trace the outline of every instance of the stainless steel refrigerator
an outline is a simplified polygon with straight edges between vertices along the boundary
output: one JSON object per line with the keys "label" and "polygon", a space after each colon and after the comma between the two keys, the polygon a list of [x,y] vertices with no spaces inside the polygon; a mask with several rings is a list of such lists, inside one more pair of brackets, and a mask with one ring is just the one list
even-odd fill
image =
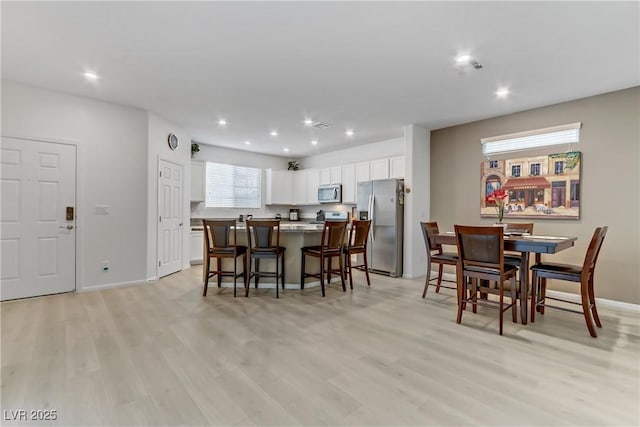
{"label": "stainless steel refrigerator", "polygon": [[403,272],[404,184],[404,179],[388,179],[363,182],[358,184],[357,199],[357,212],[359,219],[372,219],[368,245],[368,263],[369,271],[377,273],[387,274],[393,277],[401,277]]}

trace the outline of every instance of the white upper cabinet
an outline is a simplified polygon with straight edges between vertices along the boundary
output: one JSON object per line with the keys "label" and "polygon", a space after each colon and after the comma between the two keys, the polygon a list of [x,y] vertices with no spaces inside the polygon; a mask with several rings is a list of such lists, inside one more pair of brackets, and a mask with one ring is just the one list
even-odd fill
{"label": "white upper cabinet", "polygon": [[370,180],[374,180],[387,179],[389,178],[389,158],[384,158],[370,161]]}
{"label": "white upper cabinet", "polygon": [[318,188],[320,184],[320,169],[306,169],[306,204],[318,204],[317,196]]}
{"label": "white upper cabinet", "polygon": [[307,170],[300,170],[295,172],[291,175],[292,181],[292,203],[297,205],[307,203]]}
{"label": "white upper cabinet", "polygon": [[341,166],[336,166],[334,167],[320,168],[320,185],[338,184],[342,184],[342,170]]}
{"label": "white upper cabinet", "polygon": [[201,202],[205,201],[206,188],[205,183],[206,163],[202,162],[191,162],[191,193],[190,200],[194,202]]}
{"label": "white upper cabinet", "polygon": [[389,178],[405,178],[405,156],[397,156],[389,158]]}
{"label": "white upper cabinet", "polygon": [[356,172],[356,181],[359,182],[365,182],[370,180],[370,162],[360,162],[355,164]]}
{"label": "white upper cabinet", "polygon": [[342,203],[356,203],[356,190],[357,186],[356,179],[356,168],[355,164],[351,164],[342,166]]}
{"label": "white upper cabinet", "polygon": [[266,169],[266,199],[265,204],[269,205],[272,204],[291,204],[293,199],[293,172],[280,170]]}
{"label": "white upper cabinet", "polygon": [[331,184],[331,168],[327,167],[329,168],[321,168],[320,171],[320,180],[319,184],[322,185],[326,185]]}

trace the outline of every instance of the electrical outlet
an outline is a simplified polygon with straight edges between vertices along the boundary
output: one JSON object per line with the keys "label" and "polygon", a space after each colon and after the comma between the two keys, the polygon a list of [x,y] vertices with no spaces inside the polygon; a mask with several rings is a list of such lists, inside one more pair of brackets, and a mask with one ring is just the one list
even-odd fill
{"label": "electrical outlet", "polygon": [[110,270],[110,265],[109,261],[102,261],[102,271],[107,272]]}

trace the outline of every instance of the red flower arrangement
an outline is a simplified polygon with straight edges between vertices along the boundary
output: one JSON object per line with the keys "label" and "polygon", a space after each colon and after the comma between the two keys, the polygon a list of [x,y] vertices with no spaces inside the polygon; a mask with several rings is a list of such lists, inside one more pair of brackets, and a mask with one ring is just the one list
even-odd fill
{"label": "red flower arrangement", "polygon": [[501,188],[494,191],[494,192],[488,195],[485,200],[486,204],[489,205],[493,204],[496,208],[498,217],[498,222],[502,223],[503,218],[506,199],[508,196],[507,192]]}

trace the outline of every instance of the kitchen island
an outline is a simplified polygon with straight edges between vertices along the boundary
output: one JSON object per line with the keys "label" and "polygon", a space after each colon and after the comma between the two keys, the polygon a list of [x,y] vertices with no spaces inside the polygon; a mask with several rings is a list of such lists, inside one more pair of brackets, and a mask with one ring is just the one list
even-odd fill
{"label": "kitchen island", "polygon": [[[320,245],[323,225],[319,224],[284,222],[280,226],[280,246],[286,247],[285,256],[285,288],[290,289],[300,289],[301,259],[301,247],[307,246]],[[237,229],[238,244],[247,245],[246,225],[238,222]],[[319,259],[313,257],[307,257],[306,265],[309,272],[320,272]],[[275,271],[275,260],[262,259],[260,263],[261,271]],[[275,278],[260,277],[259,288],[273,288],[275,284]],[[223,259],[223,267],[225,271],[233,270],[232,260]],[[305,287],[319,286],[319,282],[308,278]],[[224,276],[222,286],[227,287],[232,286],[232,279]],[[209,281],[209,288],[215,287],[216,279],[215,277]],[[203,227],[192,226],[192,232],[198,231],[202,232]],[[242,271],[241,262],[242,258],[238,257],[238,270]],[[239,278],[238,286],[242,287],[242,278]],[[254,280],[253,278],[250,286],[254,288]],[[332,281],[340,279],[333,277]],[[333,265],[337,266],[337,259]]]}

